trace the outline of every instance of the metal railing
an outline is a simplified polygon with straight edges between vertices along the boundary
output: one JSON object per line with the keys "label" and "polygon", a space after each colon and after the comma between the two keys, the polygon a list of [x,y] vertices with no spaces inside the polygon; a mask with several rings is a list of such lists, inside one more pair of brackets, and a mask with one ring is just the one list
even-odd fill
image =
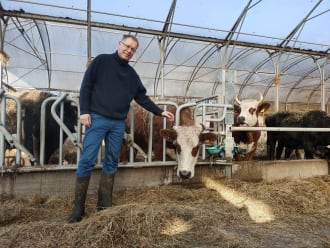
{"label": "metal railing", "polygon": [[[80,111],[79,104],[77,100],[73,98],[68,96],[69,95],[65,93],[60,95],[60,97],[50,97],[43,101],[41,106],[40,127],[40,165],[44,165],[45,140],[46,120],[46,107],[50,102],[54,101],[51,107],[51,114],[59,126],[60,127],[59,146],[59,153],[58,164],[63,166],[63,142],[64,144],[63,136],[63,132],[65,132],[70,140],[76,148],[77,156],[77,161],[79,160],[81,149],[82,151],[81,134],[81,126],[79,122]],[[72,103],[77,107],[77,121],[76,126],[77,128],[76,133],[72,133],[69,129],[64,123],[64,105],[65,101]],[[56,110],[59,106],[60,110],[60,116],[57,115]]]}
{"label": "metal railing", "polygon": [[[52,96],[47,98],[41,103],[40,122],[40,153],[38,158],[34,158],[32,154],[22,145],[21,137],[22,121],[22,108],[20,100],[12,95],[3,93],[1,96],[1,111],[0,134],[0,166],[2,167],[5,159],[4,154],[6,148],[5,143],[6,141],[17,149],[16,157],[16,163],[20,164],[21,157],[21,152],[25,153],[31,161],[38,161],[41,166],[47,169],[44,158],[45,154],[46,125],[47,107],[51,104],[51,114],[60,128],[60,133],[59,137],[54,137],[59,139],[58,156],[58,166],[64,166],[63,161],[63,134],[65,133],[76,149],[76,159],[79,161],[82,144],[83,131],[78,118],[80,114],[79,104],[77,99],[70,97],[68,93],[64,93],[59,96]],[[154,132],[153,118],[153,114],[149,112],[148,119],[148,129],[149,137],[147,150],[143,150],[139,145],[134,142],[134,130],[135,126],[134,109],[132,106],[130,110],[131,117],[130,120],[130,133],[126,133],[125,137],[128,142],[130,147],[129,154],[129,164],[118,164],[123,167],[130,166],[136,167],[143,166],[161,166],[176,165],[176,160],[171,161],[167,161],[166,154],[166,143],[165,139],[162,140],[163,146],[163,161],[153,161],[153,141],[152,137]],[[160,101],[155,103],[164,107],[164,111],[170,106],[175,108],[176,112],[176,125],[180,124],[180,111],[185,108],[190,107],[194,109],[194,118],[201,116],[203,125],[207,122],[222,122],[228,117],[228,110],[232,109],[232,105],[210,103],[201,101],[193,103],[187,103],[179,106],[177,103],[170,101]],[[15,101],[17,108],[17,128],[16,133],[10,133],[6,128],[4,124],[6,120],[6,100],[9,99]],[[64,104],[68,101],[77,106],[77,126],[74,134],[69,128],[65,125],[64,114]],[[144,162],[134,160],[134,150],[136,150],[144,156]],[[213,113],[209,111],[210,108],[217,113],[222,113],[220,117],[212,118],[207,117]],[[168,127],[166,118],[163,118],[162,128]],[[96,165],[99,166],[102,162],[101,153]],[[203,145],[202,159],[205,160],[205,148]],[[69,166],[72,170],[72,165]]]}
{"label": "metal railing", "polygon": [[[1,107],[0,131],[0,168],[3,168],[5,161],[5,153],[8,148],[16,148],[15,161],[16,164],[20,164],[21,160],[22,152],[24,152],[33,165],[36,161],[35,157],[21,144],[22,117],[22,109],[21,104],[18,98],[14,96],[9,94],[5,94],[5,91],[2,89],[0,89]],[[6,124],[7,106],[7,100],[15,102],[16,112],[16,133],[11,133],[8,129]]]}

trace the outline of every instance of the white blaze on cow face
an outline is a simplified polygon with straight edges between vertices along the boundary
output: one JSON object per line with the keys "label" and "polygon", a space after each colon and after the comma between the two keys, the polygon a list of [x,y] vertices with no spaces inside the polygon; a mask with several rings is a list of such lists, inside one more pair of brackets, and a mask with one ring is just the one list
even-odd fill
{"label": "white blaze on cow face", "polygon": [[241,107],[241,111],[238,117],[238,120],[242,120],[242,121],[241,125],[252,126],[250,127],[255,126],[258,120],[257,117],[256,112],[258,105],[258,101],[253,99],[247,99],[243,101],[242,100],[240,107]]}
{"label": "white blaze on cow face", "polygon": [[186,179],[194,177],[195,171],[195,165],[197,161],[199,152],[199,142],[200,144],[199,136],[203,129],[202,127],[194,126],[177,126],[173,128],[177,131],[177,140],[176,138],[178,164],[177,175],[178,177]]}
{"label": "white blaze on cow face", "polygon": [[187,126],[181,125],[179,126],[174,126],[173,128],[163,129],[160,130],[160,135],[168,141],[176,143],[176,151],[178,166],[177,170],[177,174],[178,178],[189,179],[195,176],[195,166],[197,162],[199,153],[199,146],[201,143],[212,144],[217,140],[217,134],[210,132],[203,132],[203,126]]}
{"label": "white blaze on cow face", "polygon": [[263,99],[263,97],[261,93],[260,95],[260,99],[258,100],[254,99],[250,99],[238,100],[238,98],[234,99],[238,105],[235,106],[235,109],[239,109],[239,113],[235,122],[241,126],[245,126],[254,127],[258,122],[258,115],[257,117],[258,112],[257,111],[260,106],[258,106],[262,103]]}

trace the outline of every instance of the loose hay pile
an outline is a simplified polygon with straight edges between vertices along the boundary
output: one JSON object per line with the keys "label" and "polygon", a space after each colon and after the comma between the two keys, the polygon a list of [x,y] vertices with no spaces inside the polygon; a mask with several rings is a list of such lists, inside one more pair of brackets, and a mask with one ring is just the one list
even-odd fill
{"label": "loose hay pile", "polygon": [[255,183],[224,179],[209,179],[200,185],[185,183],[177,185],[154,187],[114,193],[114,207],[100,212],[95,211],[96,197],[89,194],[87,202],[86,216],[80,223],[72,224],[67,224],[65,220],[71,210],[73,198],[61,196],[35,196],[28,198],[15,198],[5,195],[1,195],[0,220],[0,247],[80,247],[181,247],[281,247],[330,247],[330,176],[319,177],[301,180],[283,180],[270,183],[263,182]]}

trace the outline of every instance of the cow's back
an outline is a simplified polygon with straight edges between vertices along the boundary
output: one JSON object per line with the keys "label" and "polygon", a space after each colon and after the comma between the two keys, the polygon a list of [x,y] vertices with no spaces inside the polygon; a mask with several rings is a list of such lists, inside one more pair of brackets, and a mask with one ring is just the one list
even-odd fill
{"label": "cow's back", "polygon": [[[302,118],[301,125],[303,127],[312,128],[330,128],[330,116],[324,111],[317,110],[313,110],[304,114]],[[303,140],[305,151],[310,152],[317,146],[326,146],[330,144],[330,132],[305,132]]]}

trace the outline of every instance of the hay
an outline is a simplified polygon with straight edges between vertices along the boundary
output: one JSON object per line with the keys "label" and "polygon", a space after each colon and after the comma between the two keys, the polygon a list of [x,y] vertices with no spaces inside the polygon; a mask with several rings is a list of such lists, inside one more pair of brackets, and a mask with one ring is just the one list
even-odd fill
{"label": "hay", "polygon": [[68,224],[64,222],[72,207],[72,198],[63,196],[35,196],[28,198],[18,198],[5,195],[1,195],[0,220],[0,247],[138,247],[282,247],[330,247],[330,176],[296,180],[282,180],[269,183],[263,182],[255,183],[224,179],[207,179],[204,184],[192,184],[188,183],[115,192],[114,197],[114,207],[100,212],[95,212],[96,194],[89,195],[86,206],[86,216],[80,223]]}

